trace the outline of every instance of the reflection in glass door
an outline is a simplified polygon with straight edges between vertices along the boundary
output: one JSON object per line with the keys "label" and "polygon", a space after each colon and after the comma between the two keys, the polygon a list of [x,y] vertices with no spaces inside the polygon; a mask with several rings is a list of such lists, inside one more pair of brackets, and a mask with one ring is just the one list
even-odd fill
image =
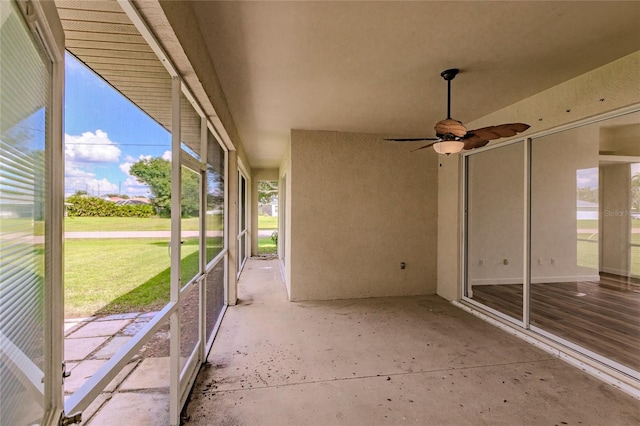
{"label": "reflection in glass door", "polygon": [[524,173],[524,143],[520,142],[496,149],[492,149],[467,157],[467,206],[466,217],[467,227],[466,268],[467,272],[465,296],[484,305],[501,314],[520,321],[523,317],[523,279]]}
{"label": "reflection in glass door", "polygon": [[531,329],[551,336],[568,347],[577,348],[591,356],[633,376],[640,368],[640,283],[633,277],[637,272],[637,241],[634,229],[640,228],[634,216],[638,210],[638,174],[637,162],[640,157],[636,136],[640,127],[640,113],[622,116],[533,139],[531,147]]}
{"label": "reflection in glass door", "polygon": [[640,162],[630,163],[630,204],[629,212],[630,220],[630,234],[629,239],[630,243],[629,254],[630,276],[636,279],[640,279]]}

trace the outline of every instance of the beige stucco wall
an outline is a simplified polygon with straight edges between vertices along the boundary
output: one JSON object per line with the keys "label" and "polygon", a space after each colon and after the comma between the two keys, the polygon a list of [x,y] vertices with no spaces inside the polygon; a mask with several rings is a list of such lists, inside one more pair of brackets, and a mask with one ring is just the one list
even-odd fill
{"label": "beige stucco wall", "polygon": [[[412,153],[407,145],[383,141],[380,135],[316,131],[293,130],[291,134],[291,174],[287,181],[291,191],[290,244],[290,300],[309,300],[428,294],[436,291],[437,186],[437,157],[431,149]],[[407,269],[400,269],[400,262],[405,262]]]}
{"label": "beige stucco wall", "polygon": [[[471,129],[502,123],[515,122],[523,122],[531,124],[531,129],[524,135],[534,135],[576,121],[640,103],[640,51],[639,51],[517,103],[511,106],[474,121],[465,124]],[[438,283],[437,292],[443,297],[451,300],[460,299],[460,204],[461,184],[460,155],[440,159],[442,165],[438,181]]]}

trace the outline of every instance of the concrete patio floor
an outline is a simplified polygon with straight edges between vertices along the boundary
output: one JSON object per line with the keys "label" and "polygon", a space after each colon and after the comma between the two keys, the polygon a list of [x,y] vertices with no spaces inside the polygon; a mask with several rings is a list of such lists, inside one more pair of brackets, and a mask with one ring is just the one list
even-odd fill
{"label": "concrete patio floor", "polygon": [[629,395],[457,308],[437,296],[406,297],[298,303],[288,303],[276,261],[250,259],[247,263],[239,284],[239,305],[228,309],[206,364],[202,368],[183,415],[184,425],[371,425],[375,424],[466,425],[488,424],[549,425],[640,425],[640,402]]}
{"label": "concrete patio floor", "polygon": [[[147,345],[127,364],[82,414],[82,425],[109,426],[120,423],[122,418],[132,418],[140,425],[152,425],[169,424],[169,357],[146,353]],[[64,383],[65,397],[68,397],[75,392],[133,336],[152,319],[156,312],[148,313],[132,313],[65,320],[65,356],[67,371],[71,373]],[[168,350],[168,331],[160,329],[153,338],[157,341],[165,341]]]}

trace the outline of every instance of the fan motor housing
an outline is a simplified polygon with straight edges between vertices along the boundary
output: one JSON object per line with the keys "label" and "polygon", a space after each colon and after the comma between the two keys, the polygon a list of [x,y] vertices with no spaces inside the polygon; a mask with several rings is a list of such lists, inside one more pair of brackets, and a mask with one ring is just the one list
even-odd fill
{"label": "fan motor housing", "polygon": [[437,123],[434,128],[438,137],[444,137],[449,134],[454,136],[457,138],[461,138],[465,136],[467,132],[466,127],[459,121],[454,119],[448,118],[449,119],[442,120]]}

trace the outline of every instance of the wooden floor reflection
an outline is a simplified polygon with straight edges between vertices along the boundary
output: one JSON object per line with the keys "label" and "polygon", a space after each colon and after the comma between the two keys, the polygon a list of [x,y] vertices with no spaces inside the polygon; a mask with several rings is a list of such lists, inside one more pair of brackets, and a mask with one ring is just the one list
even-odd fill
{"label": "wooden floor reflection", "polygon": [[[607,274],[602,274],[599,282],[586,281],[580,282],[531,284],[531,324],[560,337],[640,372],[640,284],[639,280]],[[522,285],[485,285],[473,287],[473,300],[477,301],[517,319],[522,319]]]}

